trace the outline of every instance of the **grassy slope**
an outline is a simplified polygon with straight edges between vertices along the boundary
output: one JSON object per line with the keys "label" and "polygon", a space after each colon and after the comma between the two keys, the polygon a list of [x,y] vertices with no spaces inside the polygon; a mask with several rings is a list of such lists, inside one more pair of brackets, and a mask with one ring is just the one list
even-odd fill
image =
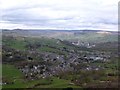
{"label": "grassy slope", "polygon": [[55,77],[53,77],[52,80],[53,80],[51,84],[49,85],[44,86],[40,86],[38,87],[47,88],[65,88],[69,87],[76,88],[80,88],[80,86],[70,85],[70,81],[69,80],[59,79]]}
{"label": "grassy slope", "polygon": [[9,39],[5,39],[3,42],[3,44],[10,46],[12,48],[16,49],[25,50],[25,46],[26,44],[23,40],[19,40]]}
{"label": "grassy slope", "polygon": [[[51,81],[48,80],[50,79],[44,79],[29,81],[25,81],[22,76],[22,73],[12,65],[5,65],[4,63],[3,68],[3,76],[10,80],[11,81],[15,81],[15,83],[11,85],[4,85],[3,88],[25,88],[34,87],[35,85],[39,85],[35,88],[62,88],[60,87],[65,88],[70,87],[75,88],[79,88],[79,86],[72,85],[68,84],[71,82],[69,80],[59,79],[55,77],[53,77],[49,78],[53,80]],[[105,81],[107,79],[106,77]],[[50,81],[50,85],[49,83]]]}
{"label": "grassy slope", "polygon": [[50,78],[54,81],[51,81],[51,82],[48,86],[48,84],[50,81],[49,80],[45,79],[36,80],[30,81],[25,81],[23,78],[23,74],[17,69],[12,65],[4,64],[3,65],[3,78],[5,78],[10,81],[12,81],[15,83],[13,84],[7,85],[3,85],[3,88],[27,88],[32,87],[37,84],[39,84],[41,85],[37,87],[42,88],[59,88],[64,87],[62,88],[71,87],[75,88],[76,87],[76,88],[80,86],[75,86],[73,85],[71,86],[69,85],[70,81],[62,79],[59,79],[55,77]]}
{"label": "grassy slope", "polygon": [[[28,43],[33,44],[34,47],[35,43],[42,45],[40,46],[42,47],[38,47],[37,50],[41,52],[50,52],[55,53],[62,54],[66,55],[68,53],[64,51],[62,51],[58,50],[64,47],[65,47],[71,50],[72,49],[76,48],[68,45],[66,45],[66,44],[61,42],[57,43],[59,41],[57,39],[45,38],[25,38],[25,40],[18,39],[20,40],[16,39],[18,40],[14,39],[4,38],[3,43],[4,44],[12,48],[20,50],[24,50],[28,49],[25,47]],[[48,46],[47,46],[45,45],[50,45]],[[51,46],[52,47],[48,47],[50,46]],[[55,48],[52,48],[53,47]]]}
{"label": "grassy slope", "polygon": [[[0,64],[0,84],[2,81],[1,82],[2,75],[2,64]],[[2,87],[2,85],[0,85],[0,90]]]}
{"label": "grassy slope", "polygon": [[15,79],[19,79],[23,77],[22,74],[22,72],[21,72],[12,65],[7,64],[3,64],[2,67],[2,73],[3,77],[9,78],[9,79],[13,81]]}

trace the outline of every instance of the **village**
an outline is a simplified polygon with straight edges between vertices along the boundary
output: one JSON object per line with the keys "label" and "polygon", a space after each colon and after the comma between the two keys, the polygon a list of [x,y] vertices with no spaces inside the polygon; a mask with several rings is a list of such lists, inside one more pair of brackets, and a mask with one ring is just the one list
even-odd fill
{"label": "village", "polygon": [[[69,71],[74,72],[78,71],[78,67],[80,72],[80,70],[83,70],[101,70],[105,68],[98,65],[90,65],[90,63],[94,63],[98,62],[103,63],[108,62],[108,61],[110,58],[109,52],[108,54],[106,54],[102,52],[96,52],[82,51],[78,51],[76,52],[73,50],[66,49],[62,50],[66,52],[66,50],[68,51],[67,55],[61,55],[56,53],[46,52],[39,52],[34,50],[30,51],[31,50],[25,51],[23,51],[11,49],[3,49],[3,51],[5,54],[5,55],[3,54],[3,58],[7,58],[2,62],[9,62],[11,63],[17,60],[21,62],[17,63],[15,63],[15,65],[24,75],[26,80],[27,79],[32,80],[42,78],[44,78],[57,75],[61,72],[67,72]],[[83,64],[84,64],[84,66],[80,65]],[[4,50],[8,50],[6,51],[5,52]]]}

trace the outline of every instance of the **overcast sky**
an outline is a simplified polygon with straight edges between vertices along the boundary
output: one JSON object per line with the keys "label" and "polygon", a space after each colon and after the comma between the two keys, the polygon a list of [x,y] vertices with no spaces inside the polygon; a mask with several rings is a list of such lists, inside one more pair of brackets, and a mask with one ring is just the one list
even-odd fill
{"label": "overcast sky", "polygon": [[39,29],[73,29],[90,29],[109,30],[116,31],[118,27],[117,25],[118,19],[118,1],[120,0],[0,0],[0,9],[1,13],[0,15],[1,19],[0,20],[0,24],[1,28],[12,29],[18,28],[25,29],[34,29],[32,28]]}

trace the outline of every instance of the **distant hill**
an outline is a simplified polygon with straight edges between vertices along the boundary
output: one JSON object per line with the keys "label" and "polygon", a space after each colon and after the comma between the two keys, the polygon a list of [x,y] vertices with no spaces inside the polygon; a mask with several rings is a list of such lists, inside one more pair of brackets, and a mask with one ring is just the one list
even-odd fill
{"label": "distant hill", "polygon": [[22,29],[18,29],[10,30],[5,29],[5,30],[3,29],[2,31],[3,35],[10,35],[17,36],[32,37],[38,37],[36,38],[43,37],[54,38],[64,40],[79,40],[83,42],[105,42],[114,41],[118,41],[118,32],[114,31],[110,31],[94,30],[47,30],[49,29],[43,30],[38,30],[34,29],[36,30],[30,29],[31,30],[24,29],[26,30]]}

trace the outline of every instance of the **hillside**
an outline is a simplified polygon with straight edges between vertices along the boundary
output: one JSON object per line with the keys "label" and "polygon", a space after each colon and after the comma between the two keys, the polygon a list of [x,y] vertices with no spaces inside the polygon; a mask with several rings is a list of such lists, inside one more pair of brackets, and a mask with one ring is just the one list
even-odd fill
{"label": "hillside", "polygon": [[9,30],[3,30],[3,33],[6,35],[20,36],[29,37],[37,37],[35,38],[39,37],[43,37],[54,38],[64,40],[79,40],[85,42],[103,42],[114,41],[118,41],[118,34],[117,32],[107,31],[106,32],[104,31],[96,30],[98,31],[92,30],[86,30],[88,31],[84,30],[13,30],[7,31]]}

